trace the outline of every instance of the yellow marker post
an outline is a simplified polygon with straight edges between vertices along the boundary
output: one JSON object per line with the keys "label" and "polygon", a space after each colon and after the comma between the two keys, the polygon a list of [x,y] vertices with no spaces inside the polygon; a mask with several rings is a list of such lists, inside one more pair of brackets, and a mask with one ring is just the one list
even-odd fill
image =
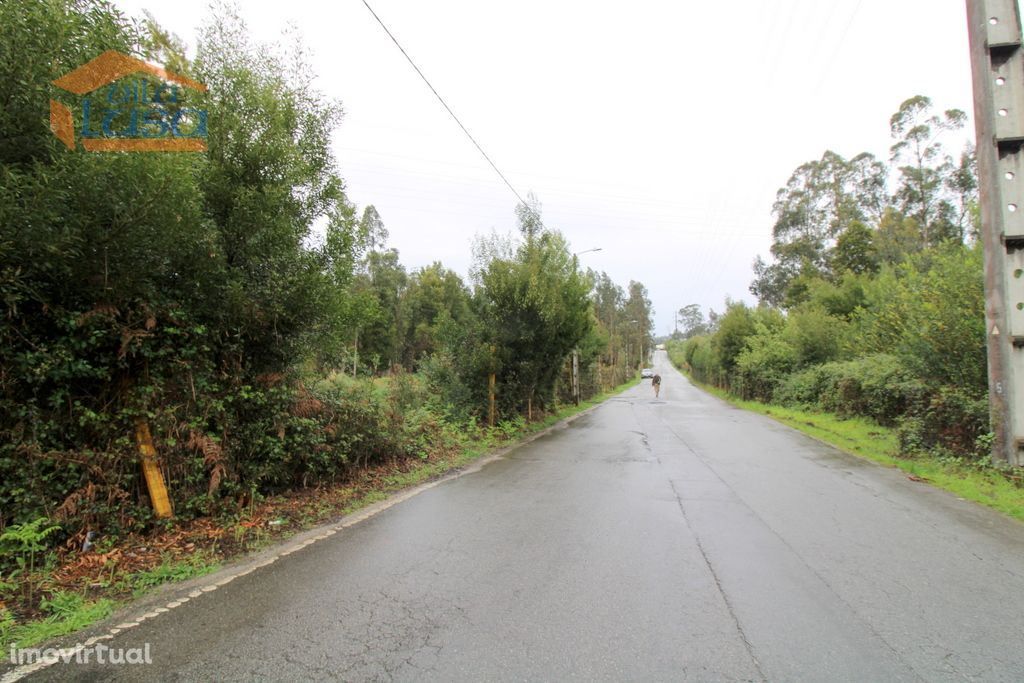
{"label": "yellow marker post", "polygon": [[150,500],[157,517],[163,519],[172,517],[172,509],[167,490],[162,473],[157,462],[157,455],[148,424],[142,417],[137,417],[135,435],[141,458],[142,466]]}

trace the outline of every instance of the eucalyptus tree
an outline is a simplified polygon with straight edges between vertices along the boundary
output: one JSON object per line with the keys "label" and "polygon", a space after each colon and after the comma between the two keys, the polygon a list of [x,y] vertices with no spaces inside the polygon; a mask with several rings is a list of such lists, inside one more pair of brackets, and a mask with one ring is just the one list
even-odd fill
{"label": "eucalyptus tree", "polygon": [[652,330],[653,326],[653,309],[646,288],[640,281],[630,281],[627,291],[628,295],[623,307],[624,315],[630,331],[628,343],[632,350],[628,357],[631,364],[635,357],[640,367],[646,362],[647,356],[653,346]]}
{"label": "eucalyptus tree", "polygon": [[971,163],[969,154],[958,168],[940,141],[944,134],[961,129],[966,121],[966,114],[958,109],[950,109],[940,114],[934,113],[931,98],[919,95],[905,100],[890,120],[891,135],[896,141],[890,149],[892,163],[897,166],[900,176],[895,198],[902,213],[917,220],[926,247],[950,238],[961,236],[965,210],[956,217],[954,206],[946,191],[951,184],[966,193],[972,192],[969,167]]}
{"label": "eucalyptus tree", "polygon": [[831,276],[831,254],[841,236],[854,224],[880,220],[888,203],[886,167],[871,154],[862,153],[848,160],[833,151],[826,151],[820,159],[804,163],[795,170],[784,187],[779,190],[772,210],[775,217],[771,250],[772,263],[759,256],[754,263],[755,277],[750,289],[762,302],[772,305],[786,305],[788,288],[799,277]]}
{"label": "eucalyptus tree", "polygon": [[680,309],[677,313],[677,322],[681,330],[681,336],[685,339],[698,335],[705,334],[707,330],[707,324],[702,310],[699,304],[688,304]]}
{"label": "eucalyptus tree", "polygon": [[478,241],[474,271],[474,305],[486,337],[484,342],[491,350],[499,382],[502,405],[505,410],[530,411],[537,405],[544,406],[552,401],[556,382],[568,355],[590,331],[592,324],[589,278],[580,270],[564,238],[559,232],[543,226],[538,205],[535,201],[530,205],[517,207],[520,239],[516,241],[498,238]]}
{"label": "eucalyptus tree", "polygon": [[405,314],[404,328],[403,361],[407,369],[415,370],[423,360],[437,351],[441,340],[441,326],[449,323],[459,325],[467,322],[470,315],[470,292],[460,276],[452,270],[445,268],[439,261],[411,273],[409,277],[404,306]]}

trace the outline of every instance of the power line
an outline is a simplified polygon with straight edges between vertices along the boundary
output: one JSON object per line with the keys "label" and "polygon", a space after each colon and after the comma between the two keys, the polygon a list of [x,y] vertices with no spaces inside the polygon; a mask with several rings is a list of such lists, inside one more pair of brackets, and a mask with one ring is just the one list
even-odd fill
{"label": "power line", "polygon": [[848,19],[839,39],[834,45],[834,49],[813,90],[812,93],[817,94],[826,80],[846,40],[848,34],[861,7],[863,0],[858,0],[853,10]]}
{"label": "power line", "polygon": [[390,38],[402,53],[413,68],[434,94],[445,109],[493,169],[522,205],[532,212],[534,211],[509,181],[463,124],[446,102],[430,82],[370,5],[367,0],[363,0],[363,3]]}

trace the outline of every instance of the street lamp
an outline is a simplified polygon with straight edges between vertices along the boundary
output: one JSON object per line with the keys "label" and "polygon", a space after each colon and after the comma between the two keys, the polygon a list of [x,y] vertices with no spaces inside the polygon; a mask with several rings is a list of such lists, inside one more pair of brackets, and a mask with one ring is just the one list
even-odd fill
{"label": "street lamp", "polygon": [[576,257],[580,255],[592,252],[602,251],[602,247],[595,247],[597,248],[592,248],[577,252],[574,253],[573,256]]}

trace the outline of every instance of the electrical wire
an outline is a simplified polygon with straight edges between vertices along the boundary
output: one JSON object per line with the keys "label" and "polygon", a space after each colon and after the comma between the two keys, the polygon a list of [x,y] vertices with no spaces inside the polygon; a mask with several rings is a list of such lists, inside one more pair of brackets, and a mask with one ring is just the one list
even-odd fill
{"label": "electrical wire", "polygon": [[850,30],[863,4],[863,0],[858,0],[852,11],[838,40],[834,45],[833,53],[828,60],[825,67],[812,92],[816,94],[820,91],[832,69],[844,45]]}
{"label": "electrical wire", "polygon": [[[366,0],[362,0],[366,7],[424,82],[456,123],[521,204],[530,211],[536,214],[534,210],[523,198],[465,126],[430,82],[418,66]],[[535,218],[540,222],[540,218],[537,214]]]}

